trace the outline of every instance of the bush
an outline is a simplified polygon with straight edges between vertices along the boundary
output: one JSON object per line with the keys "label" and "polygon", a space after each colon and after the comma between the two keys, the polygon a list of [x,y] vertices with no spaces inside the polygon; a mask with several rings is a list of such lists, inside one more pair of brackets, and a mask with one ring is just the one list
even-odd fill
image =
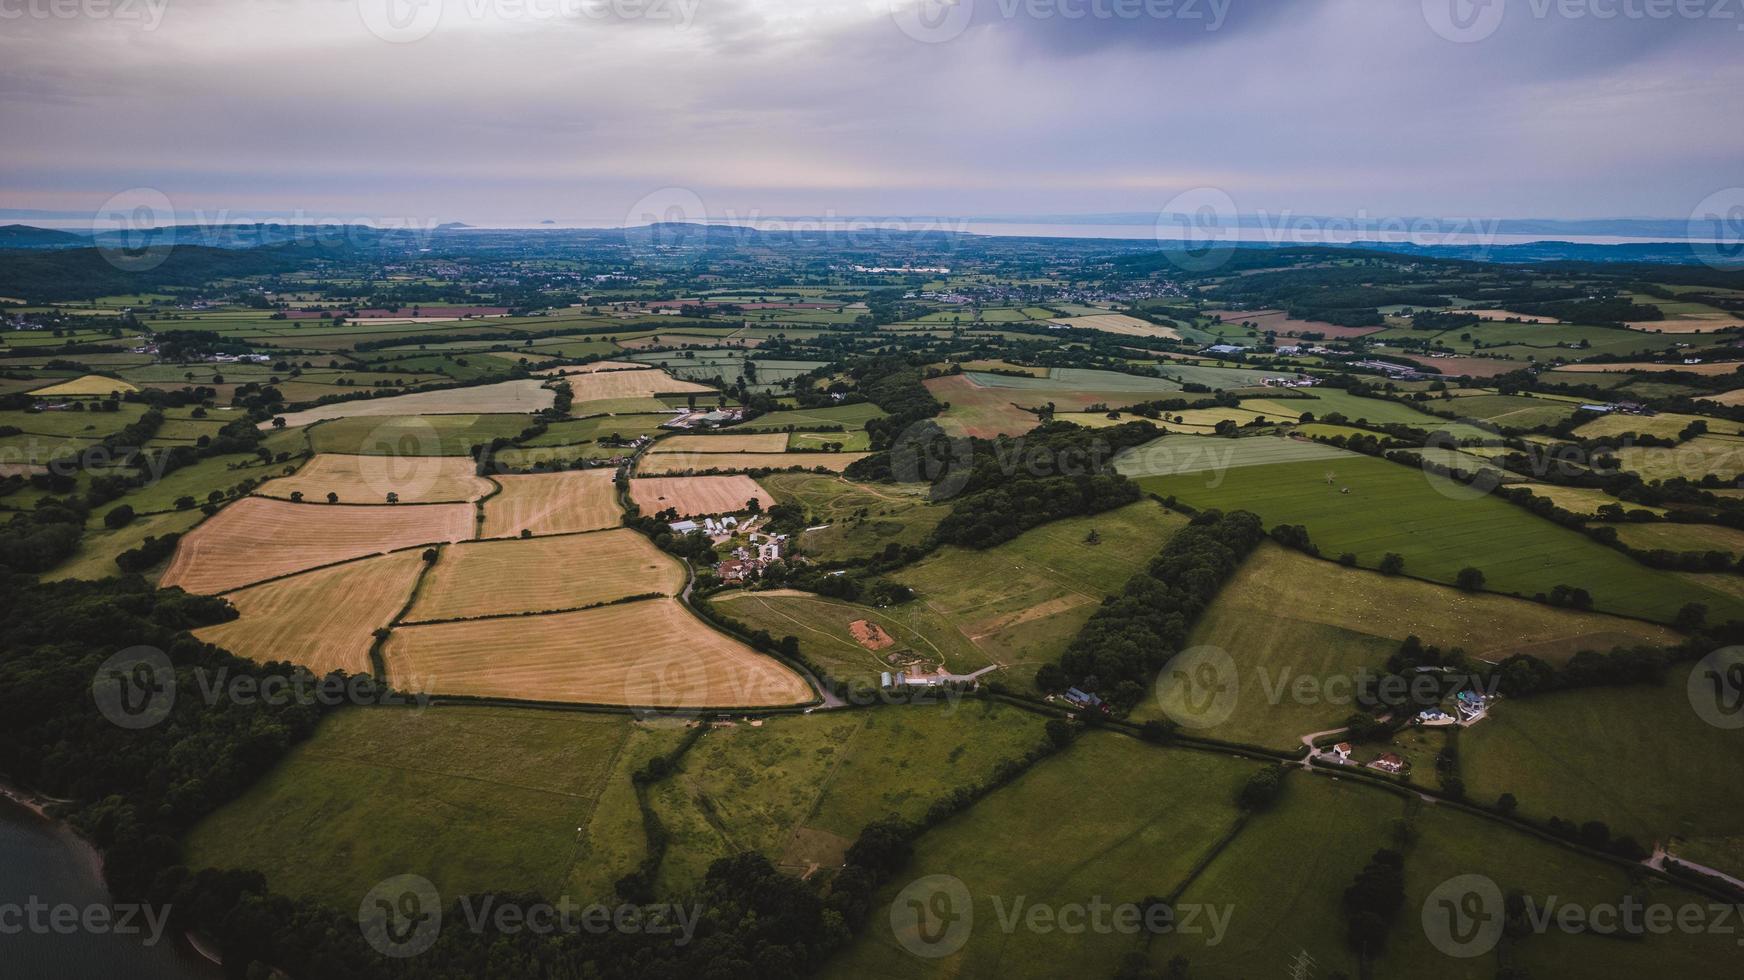
{"label": "bush", "polygon": [[135,517],[135,510],[129,505],[123,504],[107,512],[104,518],[104,525],[110,529],[118,529],[132,522]]}

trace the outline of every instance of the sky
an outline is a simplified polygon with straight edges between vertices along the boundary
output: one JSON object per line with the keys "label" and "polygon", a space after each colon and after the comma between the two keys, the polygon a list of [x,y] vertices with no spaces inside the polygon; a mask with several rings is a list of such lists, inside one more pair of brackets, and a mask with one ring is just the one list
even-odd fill
{"label": "sky", "polygon": [[1744,205],[1744,0],[1293,0],[599,0],[0,0],[0,208],[99,214],[143,199],[187,222],[246,212],[297,213],[415,224],[640,224],[657,217],[744,220],[783,215],[1055,215],[1224,209],[1284,215],[1586,218],[1627,216],[1684,218],[1701,207]]}

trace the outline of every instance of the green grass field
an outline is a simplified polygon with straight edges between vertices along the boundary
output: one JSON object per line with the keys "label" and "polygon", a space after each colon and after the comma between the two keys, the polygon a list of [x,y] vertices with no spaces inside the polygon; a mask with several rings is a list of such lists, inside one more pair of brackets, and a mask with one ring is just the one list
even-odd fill
{"label": "green grass field", "polygon": [[1711,474],[1721,479],[1730,481],[1744,475],[1744,437],[1728,435],[1702,435],[1673,447],[1628,446],[1618,452],[1622,468],[1637,473],[1645,480],[1652,482],[1680,477],[1694,481]]}
{"label": "green grass field", "polygon": [[1141,486],[1162,496],[1175,495],[1194,506],[1253,510],[1268,524],[1303,524],[1325,556],[1353,552],[1364,567],[1374,567],[1386,552],[1404,555],[1406,574],[1452,584],[1459,570],[1470,565],[1484,572],[1488,590],[1532,596],[1562,584],[1588,589],[1598,610],[1669,622],[1686,602],[1706,602],[1717,620],[1744,615],[1744,603],[1639,564],[1624,555],[1500,500],[1480,496],[1441,478],[1410,467],[1366,456],[1349,459],[1230,468],[1217,474],[1221,481],[1212,487],[1204,474],[1141,478]]}
{"label": "green grass field", "polygon": [[1336,461],[1356,458],[1356,454],[1316,442],[1267,435],[1233,439],[1184,434],[1170,434],[1122,452],[1115,460],[1116,471],[1133,478],[1207,473],[1209,479],[1215,479],[1215,474],[1230,468],[1313,461],[1321,461],[1333,466]]}
{"label": "green grass field", "polygon": [[743,722],[709,731],[684,759],[679,772],[653,789],[650,797],[674,841],[660,872],[661,885],[677,894],[699,880],[713,859],[755,849],[794,874],[839,866],[849,845],[868,823],[892,814],[918,820],[932,803],[961,786],[984,781],[1001,761],[1022,756],[1042,740],[1042,718],[998,703],[975,701],[955,705],[907,706],[834,714],[771,718],[756,726]]}
{"label": "green grass field", "polygon": [[638,812],[629,789],[629,773],[654,752],[670,750],[682,733],[680,728],[651,729],[624,717],[497,708],[444,707],[421,710],[389,708],[348,709],[326,719],[315,733],[239,799],[195,826],[184,842],[190,866],[261,869],[275,890],[352,911],[373,884],[395,874],[414,873],[429,877],[446,899],[469,891],[530,889],[554,896],[569,892],[580,902],[606,895],[611,880],[631,869],[646,851]]}
{"label": "green grass field", "polygon": [[1630,834],[1650,849],[1656,840],[1698,861],[1744,877],[1744,832],[1735,816],[1744,809],[1744,789],[1727,760],[1736,760],[1744,750],[1744,730],[1726,730],[1708,724],[1693,710],[1686,686],[1690,667],[1671,670],[1663,685],[1581,690],[1498,704],[1490,717],[1461,735],[1461,765],[1471,798],[1486,805],[1508,791],[1518,798],[1521,813],[1541,820],[1554,816],[1576,821],[1603,820],[1615,834]]}
{"label": "green grass field", "polygon": [[[63,562],[41,576],[45,580],[75,579],[94,580],[122,574],[115,563],[115,558],[121,553],[138,547],[146,537],[186,532],[206,516],[198,508],[139,517],[120,529],[112,530],[105,527],[98,516],[91,519],[76,551]],[[146,575],[155,581],[155,571],[161,571],[162,562],[159,568]],[[103,514],[116,504],[111,504],[99,509]]]}
{"label": "green grass field", "polygon": [[573,445],[593,442],[603,437],[615,435],[625,439],[632,439],[645,435],[658,435],[663,431],[658,427],[672,417],[668,414],[603,416],[562,421],[550,424],[544,433],[520,445],[535,448]]}
{"label": "green grass field", "polygon": [[1428,404],[1439,410],[1455,411],[1466,417],[1481,419],[1500,426],[1518,428],[1532,428],[1539,425],[1554,425],[1570,417],[1578,407],[1576,403],[1544,398],[1483,394],[1433,401]]}
{"label": "green grass field", "polygon": [[[1102,514],[1050,522],[984,552],[948,546],[891,577],[917,591],[915,602],[936,614],[995,662],[1004,665],[1009,683],[1027,686],[1041,664],[1055,662],[1104,597],[1119,593],[1129,579],[1141,572],[1174,533],[1186,524],[1185,519],[1148,500]],[[1098,536],[1098,544],[1086,543],[1092,531]]]}
{"label": "green grass field", "polygon": [[803,551],[820,561],[832,562],[876,555],[893,543],[902,546],[920,546],[948,512],[948,506],[926,503],[924,486],[858,484],[838,476],[803,473],[778,473],[764,477],[760,482],[780,503],[795,503],[805,508],[808,526],[820,528],[803,532],[798,539]]}
{"label": "green grass field", "polygon": [[1621,540],[1632,548],[1647,550],[1661,549],[1674,552],[1694,552],[1723,551],[1735,556],[1744,555],[1744,531],[1715,525],[1656,522],[1650,523],[1614,525]]}
{"label": "green grass field", "polygon": [[793,409],[768,413],[732,427],[730,431],[779,431],[791,427],[800,430],[839,426],[846,430],[862,429],[867,421],[885,414],[877,406],[866,402],[856,404],[804,409]]}
{"label": "green grass field", "polygon": [[[1497,661],[1522,651],[1556,664],[1585,649],[1608,651],[1616,645],[1668,645],[1680,638],[1673,631],[1630,619],[1572,611],[1487,593],[1471,594],[1422,581],[1340,566],[1267,542],[1251,556],[1196,623],[1188,644],[1215,647],[1230,655],[1240,678],[1238,696],[1226,721],[1194,731],[1214,737],[1286,750],[1297,746],[1302,735],[1338,728],[1355,709],[1345,682],[1365,670],[1379,671],[1408,635],[1445,649],[1460,648],[1475,658]],[[1154,697],[1142,701],[1133,716],[1140,720],[1165,717],[1162,704]]]}
{"label": "green grass field", "polygon": [[[1061,940],[1070,940],[1071,976],[1112,976],[1125,953],[1142,948],[1140,936],[1089,932],[1068,936],[1025,929],[1020,915],[1009,931],[1001,925],[1001,911],[1009,920],[1013,906],[1138,902],[1178,887],[1198,860],[1229,830],[1235,820],[1234,793],[1258,764],[1209,754],[1151,748],[1121,736],[1093,732],[1059,755],[1037,764],[1030,772],[923,836],[903,873],[879,893],[868,925],[850,946],[829,962],[824,975],[831,978],[1052,977],[1063,975]],[[965,946],[951,955],[923,959],[900,945],[891,925],[890,907],[905,885],[931,874],[956,877],[967,890],[973,919]]]}

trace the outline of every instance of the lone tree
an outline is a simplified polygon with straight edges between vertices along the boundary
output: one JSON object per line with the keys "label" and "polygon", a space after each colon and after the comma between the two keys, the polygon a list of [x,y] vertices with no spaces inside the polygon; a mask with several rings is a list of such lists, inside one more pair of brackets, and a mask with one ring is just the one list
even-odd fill
{"label": "lone tree", "polygon": [[303,501],[303,493],[300,491],[293,491],[290,495],[290,499],[292,502],[299,503]]}
{"label": "lone tree", "polygon": [[1396,553],[1388,553],[1381,560],[1378,569],[1382,574],[1392,576],[1403,573],[1405,562],[1403,556]]}
{"label": "lone tree", "polygon": [[1464,591],[1473,592],[1481,590],[1485,581],[1485,577],[1481,570],[1474,567],[1466,567],[1459,571],[1456,577],[1456,586]]}
{"label": "lone tree", "polygon": [[390,491],[386,495],[386,502],[389,504],[397,504],[400,498],[397,492]]}
{"label": "lone tree", "polygon": [[338,493],[330,491],[326,496],[327,502],[331,504],[338,502],[339,498]]}

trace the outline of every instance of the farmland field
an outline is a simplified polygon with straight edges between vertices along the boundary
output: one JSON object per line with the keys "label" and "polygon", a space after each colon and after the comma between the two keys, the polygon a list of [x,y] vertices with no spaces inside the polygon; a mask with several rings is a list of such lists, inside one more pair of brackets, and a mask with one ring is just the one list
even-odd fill
{"label": "farmland field", "polygon": [[[682,452],[651,453],[643,457],[637,467],[638,473],[654,475],[712,470],[747,470],[770,469],[782,470],[797,467],[809,470],[820,468],[839,473],[868,453],[800,452]],[[776,435],[784,442],[787,437]]]}
{"label": "farmland field", "polygon": [[757,433],[735,434],[730,432],[719,435],[676,435],[657,440],[649,450],[650,454],[675,453],[703,454],[708,453],[781,453],[786,451],[788,436],[783,433]]}
{"label": "farmland field", "polygon": [[425,563],[419,550],[410,550],[299,574],[227,593],[226,598],[239,612],[239,619],[195,631],[199,638],[259,662],[285,661],[305,666],[319,676],[334,670],[363,675],[372,672],[368,654],[375,630],[387,626],[406,603]]}
{"label": "farmland field", "polygon": [[178,586],[195,593],[217,593],[282,575],[332,563],[421,544],[468,539],[472,535],[473,507],[465,504],[327,507],[250,497],[233,502],[183,537],[162,579],[163,587]]}
{"label": "farmland field", "polygon": [[337,493],[340,503],[384,503],[387,493],[396,493],[401,503],[471,502],[493,490],[490,482],[476,475],[476,465],[470,458],[457,456],[403,456],[322,454],[312,457],[293,475],[268,481],[255,492],[262,496],[288,500],[296,492],[309,502],[325,502],[328,492]]}
{"label": "farmland field", "polygon": [[386,416],[494,414],[532,413],[550,407],[555,394],[538,380],[527,379],[480,386],[465,387],[338,402],[283,415],[286,427],[303,426],[320,420],[352,418],[376,418]]}
{"label": "farmland field", "polygon": [[[1608,651],[1616,646],[1668,645],[1678,638],[1673,631],[1634,620],[1562,609],[1488,593],[1475,594],[1411,579],[1346,568],[1268,543],[1252,554],[1196,624],[1188,645],[1214,647],[1230,655],[1240,678],[1238,697],[1228,720],[1196,731],[1210,736],[1282,749],[1294,747],[1303,735],[1339,727],[1353,709],[1351,702],[1333,697],[1334,684],[1381,668],[1408,635],[1445,649],[1459,648],[1479,660],[1499,661],[1517,652],[1560,664],[1581,650]],[[1163,706],[1149,696],[1133,714],[1141,718],[1164,718]],[[1294,697],[1291,686],[1303,678],[1313,682],[1313,697]]]}
{"label": "farmland field", "polygon": [[627,399],[646,398],[656,395],[696,393],[700,396],[714,394],[715,388],[676,378],[658,368],[648,370],[603,372],[567,376],[563,378],[570,385],[574,402],[573,415],[593,414],[587,404]]}
{"label": "farmland field", "polygon": [[96,375],[87,375],[81,377],[34,389],[28,393],[35,396],[48,398],[59,397],[80,397],[105,396],[115,393],[138,392],[137,387],[125,381]]}
{"label": "farmland field", "polygon": [[1728,816],[1744,806],[1744,788],[1719,760],[1736,759],[1744,749],[1744,730],[1728,730],[1708,723],[1692,709],[1687,683],[1692,668],[1683,664],[1669,671],[1662,684],[1571,691],[1499,703],[1487,720],[1462,734],[1461,770],[1473,799],[1488,804],[1507,791],[1517,796],[1521,812],[1537,819],[1603,820],[1616,835],[1630,835],[1649,848],[1657,841],[1696,860],[1744,877],[1744,835]]}
{"label": "farmland field", "polygon": [[[628,775],[655,751],[670,750],[683,730],[646,725],[618,716],[489,707],[444,707],[437,709],[370,708],[345,710],[322,721],[315,734],[240,798],[198,824],[186,837],[187,861],[193,867],[262,869],[276,890],[341,908],[353,907],[382,878],[410,872],[428,877],[445,895],[514,887],[558,895],[571,888],[578,903],[607,898],[613,878],[631,869],[646,849]],[[302,848],[319,847],[326,858],[310,862]]]}
{"label": "farmland field", "polygon": [[[1151,748],[1118,736],[1098,733],[1087,736],[1060,755],[1041,762],[1014,783],[923,837],[905,874],[881,891],[875,907],[886,910],[904,884],[930,874],[948,874],[962,881],[971,896],[974,926],[961,950],[939,958],[918,957],[900,945],[885,921],[869,928],[827,966],[826,977],[926,978],[959,976],[1058,977],[1055,944],[1045,932],[999,928],[999,912],[1017,901],[1041,904],[1140,901],[1145,895],[1165,895],[1177,886],[1235,821],[1234,792],[1257,764],[1218,756]],[[1074,937],[1072,955],[1079,976],[1111,976],[1135,943],[1132,936],[1087,931]],[[987,841],[1045,839],[1047,846],[988,851]]]}
{"label": "farmland field", "polygon": [[1617,453],[1622,468],[1638,474],[1646,481],[1660,481],[1680,477],[1694,482],[1709,474],[1730,482],[1744,474],[1744,437],[1733,435],[1702,435],[1673,447],[1626,446]]}
{"label": "farmland field", "polygon": [[613,482],[614,471],[607,467],[546,474],[498,476],[493,478],[503,489],[484,501],[480,537],[518,536],[524,529],[536,535],[588,531],[617,526],[623,521]]}
{"label": "farmland field", "polygon": [[1053,325],[1075,329],[1087,329],[1116,335],[1180,339],[1180,332],[1172,327],[1162,326],[1125,314],[1103,313],[1052,320]]}
{"label": "farmland field", "polygon": [[468,456],[471,446],[490,443],[495,438],[513,438],[533,424],[533,416],[518,414],[454,414],[425,416],[363,417],[320,422],[308,429],[308,440],[315,453],[415,456]]}
{"label": "farmland field", "polygon": [[629,498],[645,516],[675,508],[681,517],[739,513],[745,510],[749,501],[755,498],[763,508],[773,505],[774,499],[750,477],[739,475],[717,476],[635,478],[630,481]]}
{"label": "farmland field", "polygon": [[488,620],[396,628],[383,650],[391,680],[397,688],[423,693],[612,705],[639,705],[681,708],[783,706],[812,701],[810,686],[785,666],[708,627],[672,599],[653,599],[574,612],[519,618],[510,623]]}
{"label": "farmland field", "polygon": [[863,428],[866,421],[884,414],[877,406],[863,402],[857,404],[805,409],[791,409],[769,413],[731,427],[727,431],[731,432],[784,430],[789,427],[800,430],[835,427],[839,426],[848,430]]}
{"label": "farmland field", "polygon": [[1738,601],[1646,567],[1579,534],[1496,499],[1480,496],[1441,477],[1385,460],[1359,456],[1346,459],[1230,468],[1217,474],[1222,481],[1211,487],[1204,473],[1140,478],[1145,489],[1163,496],[1176,495],[1192,505],[1249,509],[1268,524],[1303,524],[1324,555],[1353,552],[1364,567],[1373,567],[1390,551],[1404,556],[1406,574],[1450,584],[1462,567],[1474,566],[1484,573],[1488,590],[1532,596],[1560,583],[1589,590],[1597,609],[1668,622],[1686,602],[1707,602],[1721,619],[1744,612]]}
{"label": "farmland field", "polygon": [[406,616],[407,623],[581,608],[647,593],[676,594],[686,579],[681,563],[656,549],[641,533],[621,528],[590,533],[538,538],[464,542],[443,549]]}
{"label": "farmland field", "polygon": [[1744,555],[1744,531],[1716,525],[1657,522],[1653,523],[1626,523],[1614,525],[1619,537],[1629,547],[1641,550],[1665,550],[1675,552],[1697,552],[1720,551],[1736,556]]}
{"label": "farmland field", "polygon": [[836,561],[881,552],[892,543],[902,546],[919,546],[949,511],[946,506],[926,503],[926,486],[859,484],[837,476],[800,473],[781,473],[764,476],[760,482],[780,502],[797,504],[805,508],[807,528],[798,538],[803,551],[823,561]]}
{"label": "farmland field", "polygon": [[1343,460],[1356,458],[1357,454],[1309,440],[1265,436],[1234,439],[1212,438],[1189,434],[1167,435],[1124,451],[1115,460],[1115,470],[1131,478],[1188,474],[1207,474],[1206,481],[1215,481],[1220,473],[1231,468],[1314,461],[1321,461],[1331,465]]}
{"label": "farmland field", "polygon": [[[160,536],[173,533],[185,533],[204,517],[200,510],[191,509],[154,515],[140,516],[120,529],[109,529],[94,521],[72,556],[60,565],[42,575],[43,580],[78,579],[92,580],[105,578],[120,574],[114,559],[122,553],[139,547],[147,536]],[[147,574],[148,579],[155,579],[155,575]]]}

